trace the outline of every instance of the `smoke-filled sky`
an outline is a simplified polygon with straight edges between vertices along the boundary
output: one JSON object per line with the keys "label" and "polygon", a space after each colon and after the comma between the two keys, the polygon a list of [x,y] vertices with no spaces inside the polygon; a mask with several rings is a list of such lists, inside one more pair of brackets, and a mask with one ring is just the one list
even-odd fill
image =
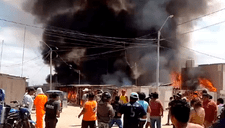
{"label": "smoke-filled sky", "polygon": [[[1,70],[2,73],[10,74],[20,76],[22,72],[21,71],[22,50],[24,39],[24,26],[16,24],[0,21],[0,40],[4,40],[3,53],[2,63]],[[25,43],[26,41],[24,64],[24,69],[23,76],[29,78],[29,85],[33,85],[46,83],[45,79],[49,73],[49,66],[45,64],[42,58],[48,57],[46,55],[42,56],[43,51],[40,49],[40,45],[39,41],[43,40],[42,37],[43,30],[35,28],[26,27],[26,34]],[[218,24],[218,25],[189,34],[190,38],[188,45],[184,45],[197,51],[222,58],[225,58],[224,55],[225,51],[223,49],[225,45],[223,41],[223,34],[225,31],[225,24]],[[33,16],[29,13],[24,11],[24,7],[22,7],[23,0],[13,1],[15,0],[2,0],[0,3],[0,19],[5,19],[31,25],[42,26],[43,21]],[[196,52],[191,52],[186,49],[180,48],[180,49],[184,55],[180,55],[179,57],[190,56],[187,58],[192,58],[196,60],[196,64],[224,63],[225,60],[215,58]],[[198,21],[194,23],[194,27],[191,30],[200,28],[220,22],[225,20],[224,14],[225,10],[209,16],[205,17]],[[225,7],[225,3],[221,0],[217,0],[217,2],[210,3],[208,12],[203,12],[203,14],[218,10]],[[141,22],[146,26],[151,25],[155,22],[148,23],[148,19],[143,18],[145,19]],[[161,18],[165,15],[158,12],[155,21],[158,21],[157,17]],[[127,75],[118,71],[113,74],[119,74],[121,75],[116,75],[122,77]],[[102,77],[107,80],[113,77],[112,74],[107,76]],[[143,12],[143,16],[148,15],[152,15],[148,12]],[[154,4],[149,3],[149,6],[145,6],[149,7]],[[182,12],[178,15],[182,17]],[[145,55],[144,57],[139,61],[145,59]],[[29,10],[29,6],[25,9]],[[197,17],[196,15],[191,18]],[[150,7],[153,9],[155,7]],[[166,14],[164,20],[167,16]],[[166,24],[165,28],[168,26]],[[187,32],[182,29],[182,31]],[[189,30],[189,28],[186,29]]]}

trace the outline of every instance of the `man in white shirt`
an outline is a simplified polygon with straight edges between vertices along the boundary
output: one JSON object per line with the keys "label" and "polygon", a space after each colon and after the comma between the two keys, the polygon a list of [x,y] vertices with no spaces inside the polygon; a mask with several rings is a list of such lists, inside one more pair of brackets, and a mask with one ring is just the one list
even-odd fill
{"label": "man in white shirt", "polygon": [[88,99],[88,95],[89,89],[87,88],[86,87],[83,91],[83,95],[81,101],[82,99],[82,105],[79,107],[83,107],[83,106]]}
{"label": "man in white shirt", "polygon": [[21,102],[27,106],[30,113],[31,113],[33,106],[33,102],[34,102],[32,97],[35,92],[35,89],[31,87],[27,90],[29,91],[24,95],[23,102]]}
{"label": "man in white shirt", "polygon": [[218,110],[217,113],[217,117],[220,118],[220,114],[222,113],[222,110],[224,106],[224,100],[222,98],[218,98],[217,101]]}

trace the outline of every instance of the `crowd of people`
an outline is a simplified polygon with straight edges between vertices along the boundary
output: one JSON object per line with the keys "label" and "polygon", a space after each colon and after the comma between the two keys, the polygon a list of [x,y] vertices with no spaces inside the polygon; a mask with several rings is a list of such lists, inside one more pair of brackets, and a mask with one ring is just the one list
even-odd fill
{"label": "crowd of people", "polygon": [[[121,90],[121,94],[118,94],[118,90],[116,90],[111,94],[108,92],[104,92],[101,90],[97,90],[99,91],[86,93],[85,95],[87,99],[82,106],[83,108],[78,117],[83,116],[81,128],[95,128],[97,124],[98,128],[110,128],[114,125],[116,125],[120,128],[161,128],[161,119],[163,115],[164,109],[163,105],[159,99],[159,95],[157,92],[151,93],[147,98],[144,92],[132,92],[128,97],[125,90]],[[217,104],[212,100],[212,96],[205,90],[201,92],[201,96],[195,97],[189,100],[179,93],[170,98],[170,101],[167,109],[169,110],[168,117],[168,121],[166,125],[170,125],[170,119],[174,128],[225,128],[225,115],[224,102],[222,98],[217,99]]]}
{"label": "crowd of people", "polygon": [[[147,98],[144,92],[132,92],[129,96],[126,94],[126,90],[122,90],[120,95],[117,90],[113,90],[112,94],[108,92],[104,92],[101,90],[97,90],[93,92],[87,89],[84,89],[84,94],[82,98],[82,110],[78,116],[79,118],[83,115],[82,123],[81,124],[81,128],[96,128],[96,123],[99,128],[110,128],[116,125],[120,128],[161,128],[161,120],[163,116],[164,110],[163,105],[159,99],[159,95],[157,92],[151,93]],[[217,99],[217,102],[213,101],[212,96],[208,94],[206,90],[202,90],[201,95],[191,98],[185,98],[185,95],[178,93],[172,97],[170,97],[170,101],[166,109],[169,110],[168,116],[168,120],[166,125],[173,125],[173,128],[225,128],[225,109],[224,100],[221,98]],[[44,94],[41,88],[38,88],[37,91],[32,88],[29,88],[23,99],[23,103],[27,105],[29,111],[31,112],[34,104],[36,108],[36,128],[43,128],[43,118],[45,114],[45,128],[56,128],[57,120],[60,116],[60,108],[59,97],[55,92],[48,97]],[[36,94],[34,101],[32,97],[34,93]],[[169,124],[171,120],[172,124]]]}
{"label": "crowd of people", "polygon": [[[59,95],[55,93],[50,94],[48,98],[44,93],[41,88],[37,88],[37,90],[31,87],[30,86],[27,90],[27,91],[23,98],[23,103],[28,109],[31,114],[33,106],[34,105],[35,105],[36,111],[36,128],[43,128],[43,118],[45,114],[45,128],[55,128],[58,120],[56,119],[60,117],[60,108]],[[33,98],[34,94],[36,93],[34,101]]]}

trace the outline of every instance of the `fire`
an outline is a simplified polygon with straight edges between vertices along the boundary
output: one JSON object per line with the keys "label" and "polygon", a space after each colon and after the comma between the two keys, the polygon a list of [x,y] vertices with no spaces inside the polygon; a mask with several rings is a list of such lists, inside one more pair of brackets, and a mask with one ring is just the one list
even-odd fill
{"label": "fire", "polygon": [[77,95],[75,91],[68,91],[68,100],[73,102],[76,101]]}
{"label": "fire", "polygon": [[216,92],[217,90],[213,85],[211,81],[205,78],[198,78],[200,85],[201,86],[202,86],[208,89],[209,91]]}
{"label": "fire", "polygon": [[181,88],[182,79],[181,74],[181,73],[176,72],[172,72],[171,75],[171,81],[173,82],[172,85],[174,88]]}

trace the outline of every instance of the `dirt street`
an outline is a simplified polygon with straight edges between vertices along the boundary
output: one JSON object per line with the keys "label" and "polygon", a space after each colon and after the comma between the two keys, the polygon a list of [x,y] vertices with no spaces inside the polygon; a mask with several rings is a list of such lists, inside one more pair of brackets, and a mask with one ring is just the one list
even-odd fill
{"label": "dirt street", "polygon": [[[80,107],[70,106],[66,107],[68,108],[64,108],[62,114],[61,112],[61,117],[58,119],[57,128],[81,128],[81,123],[82,117],[79,118],[77,117],[81,110]],[[164,117],[162,119],[162,128],[172,128],[172,125],[168,126],[164,126],[164,123],[165,125],[167,121],[167,117],[168,111],[164,111]],[[36,120],[36,116],[33,112],[32,117],[32,118],[35,122]],[[117,128],[116,125],[115,128]]]}

